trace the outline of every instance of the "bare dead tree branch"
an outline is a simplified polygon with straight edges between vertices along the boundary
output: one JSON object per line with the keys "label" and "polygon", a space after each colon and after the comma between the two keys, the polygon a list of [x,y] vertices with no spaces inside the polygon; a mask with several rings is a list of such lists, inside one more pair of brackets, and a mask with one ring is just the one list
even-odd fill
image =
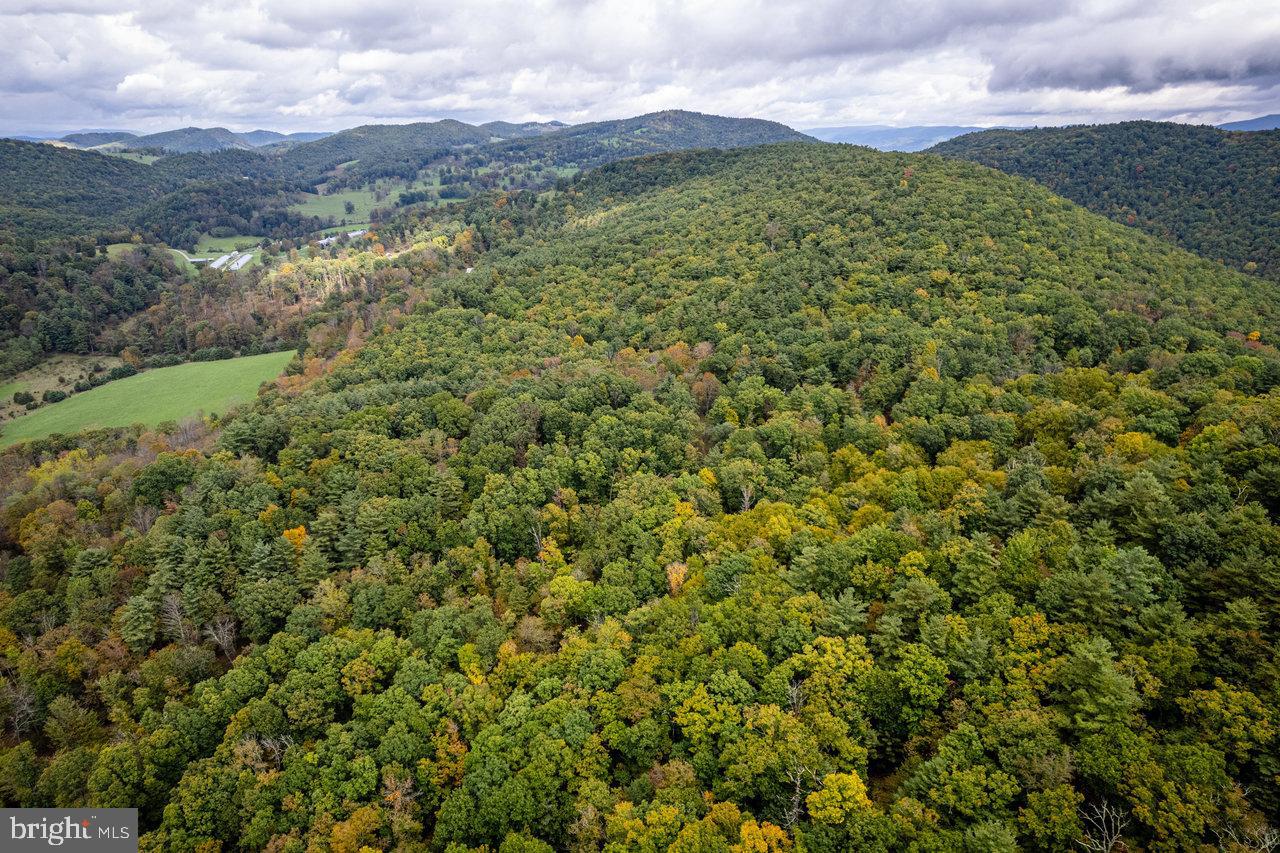
{"label": "bare dead tree branch", "polygon": [[235,620],[230,615],[223,615],[205,627],[205,636],[210,640],[221,650],[229,662],[233,659],[236,648],[237,632]]}
{"label": "bare dead tree branch", "polygon": [[1123,848],[1122,834],[1129,821],[1127,813],[1122,809],[1113,806],[1105,799],[1080,810],[1080,815],[1086,827],[1086,834],[1083,839],[1079,839],[1077,843],[1092,853],[1110,853],[1119,847]]}

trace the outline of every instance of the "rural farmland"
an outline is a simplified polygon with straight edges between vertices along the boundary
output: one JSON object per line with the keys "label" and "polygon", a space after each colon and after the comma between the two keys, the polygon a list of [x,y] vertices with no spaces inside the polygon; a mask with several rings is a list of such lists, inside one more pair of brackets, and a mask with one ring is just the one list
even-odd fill
{"label": "rural farmland", "polygon": [[294,355],[292,350],[217,361],[191,363],[151,370],[74,395],[59,403],[49,405],[5,425],[0,435],[0,447],[7,447],[20,442],[88,429],[142,424],[151,426],[200,414],[223,413],[229,408],[252,399],[261,384],[277,376]]}

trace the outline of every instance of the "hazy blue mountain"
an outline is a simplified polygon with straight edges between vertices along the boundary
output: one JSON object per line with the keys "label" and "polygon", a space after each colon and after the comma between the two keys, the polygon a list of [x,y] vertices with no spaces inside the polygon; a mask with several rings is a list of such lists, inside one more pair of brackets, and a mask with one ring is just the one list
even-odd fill
{"label": "hazy blue mountain", "polygon": [[962,134],[983,130],[987,128],[968,126],[917,126],[897,127],[881,125],[843,126],[811,128],[804,130],[810,135],[824,141],[861,145],[885,151],[899,151],[910,152],[919,151]]}
{"label": "hazy blue mountain", "polygon": [[332,132],[299,132],[288,134],[263,129],[260,129],[236,135],[254,147],[285,143],[299,143],[315,141],[330,136]]}
{"label": "hazy blue mountain", "polygon": [[68,142],[76,144],[70,137],[104,134],[124,134],[128,136],[136,136],[136,132],[111,128],[81,128],[33,131],[29,130],[23,133],[0,134],[0,138],[31,142],[56,141]]}
{"label": "hazy blue mountain", "polygon": [[1280,114],[1271,114],[1251,119],[1217,125],[1220,129],[1232,131],[1259,131],[1280,129]]}

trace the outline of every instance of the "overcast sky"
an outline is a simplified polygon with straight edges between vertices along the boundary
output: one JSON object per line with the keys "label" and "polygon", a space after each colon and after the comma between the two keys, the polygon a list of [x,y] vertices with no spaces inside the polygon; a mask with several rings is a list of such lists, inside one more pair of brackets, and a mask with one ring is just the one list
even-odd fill
{"label": "overcast sky", "polygon": [[110,127],[150,131],[189,125],[326,131],[373,121],[396,122],[442,118],[589,121],[672,108],[775,119],[799,127],[847,124],[1056,124],[1142,117],[1213,123],[1280,111],[1280,1],[1246,0],[1208,3],[1191,0],[894,0],[890,2],[646,0],[548,0],[416,2],[412,0],[0,0],[0,33],[5,34],[0,74],[0,133]]}

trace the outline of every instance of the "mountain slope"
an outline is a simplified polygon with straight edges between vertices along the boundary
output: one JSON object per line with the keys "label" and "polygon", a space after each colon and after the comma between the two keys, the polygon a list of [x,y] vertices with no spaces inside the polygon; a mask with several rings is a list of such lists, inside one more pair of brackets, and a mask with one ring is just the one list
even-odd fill
{"label": "mountain slope", "polygon": [[565,123],[556,121],[548,122],[535,122],[515,123],[503,121],[493,121],[478,125],[482,128],[489,131],[495,136],[505,139],[519,138],[539,135],[559,130],[567,126]]}
{"label": "mountain slope", "polygon": [[231,149],[247,149],[253,146],[229,130],[220,127],[210,128],[190,127],[140,136],[117,143],[121,147],[127,149],[159,149],[172,153],[208,153]]}
{"label": "mountain slope", "polygon": [[1280,129],[1280,114],[1271,114],[1250,119],[1218,125],[1220,129],[1231,131],[1258,131]]}
{"label": "mountain slope", "polygon": [[287,134],[274,131],[260,129],[237,135],[242,139],[255,147],[284,143],[295,143],[310,142],[322,139],[333,134],[326,132],[298,132]]}
{"label": "mountain slope", "polygon": [[20,235],[89,233],[112,227],[128,226],[120,217],[122,211],[157,198],[163,190],[150,167],[132,161],[45,144],[0,140],[0,226],[8,224]]}
{"label": "mountain slope", "polygon": [[959,137],[929,149],[934,153],[962,158],[1037,180],[1060,194],[1120,222],[1130,224],[1210,258],[1274,279],[1280,279],[1280,131],[1233,133],[1209,127],[1149,122],[1129,122],[1121,124],[1013,131],[993,130]]}
{"label": "mountain slope", "polygon": [[[371,125],[340,132],[317,142],[296,146],[280,155],[290,173],[318,183],[341,165],[343,182],[356,186],[385,176],[408,180],[433,162],[457,153],[460,148],[474,146],[475,157],[512,165],[524,165],[539,161],[549,165],[585,168],[628,157],[687,148],[744,146],[809,138],[782,125],[762,120],[727,118],[680,111],[668,111],[621,120],[560,127],[494,123],[478,127],[451,120],[403,125]],[[492,136],[509,134],[514,138],[493,142]]]}
{"label": "mountain slope", "polygon": [[338,132],[319,140],[294,146],[281,155],[282,162],[295,174],[317,181],[322,181],[324,174],[344,164],[351,173],[367,180],[408,170],[415,171],[431,159],[459,146],[482,144],[489,141],[490,135],[488,131],[454,120],[397,125],[366,125]]}
{"label": "mountain slope", "polygon": [[95,237],[104,233],[127,236],[133,230],[154,236],[174,246],[190,248],[202,233],[219,227],[256,235],[301,236],[319,227],[318,220],[287,210],[301,184],[283,179],[279,161],[249,149],[229,149],[219,152],[172,155],[147,165],[93,151],[0,140],[0,224],[19,238]]}
{"label": "mountain slope", "polygon": [[5,456],[0,544],[10,551],[0,621],[22,665],[9,674],[4,697],[49,724],[20,726],[3,756],[3,802],[138,804],[145,849],[478,848],[517,850],[1054,850],[1081,846],[1090,804],[1107,802],[1128,849],[1195,849],[1273,818],[1279,791],[1271,764],[1280,610],[1279,456],[1280,289],[1103,219],[1031,183],[956,160],[800,143],[647,157],[608,165],[553,193],[489,194],[435,218],[403,219],[379,230],[391,250],[298,259],[265,282],[278,295],[342,285],[361,317],[344,325],[335,300],[308,325],[313,335],[356,345],[328,365],[313,357],[211,439],[195,425],[182,436],[83,440],[88,451],[52,457],[66,442]]}
{"label": "mountain slope", "polygon": [[109,131],[89,132],[68,134],[62,137],[59,141],[67,143],[83,148],[89,148],[105,144],[130,141],[137,138],[136,134],[130,132],[120,131],[113,132]]}
{"label": "mountain slope", "polygon": [[540,136],[494,144],[490,149],[499,156],[548,160],[557,165],[574,165],[587,168],[624,158],[691,148],[727,148],[810,139],[806,135],[778,123],[764,120],[723,117],[678,110],[669,110],[626,119],[575,125]]}

